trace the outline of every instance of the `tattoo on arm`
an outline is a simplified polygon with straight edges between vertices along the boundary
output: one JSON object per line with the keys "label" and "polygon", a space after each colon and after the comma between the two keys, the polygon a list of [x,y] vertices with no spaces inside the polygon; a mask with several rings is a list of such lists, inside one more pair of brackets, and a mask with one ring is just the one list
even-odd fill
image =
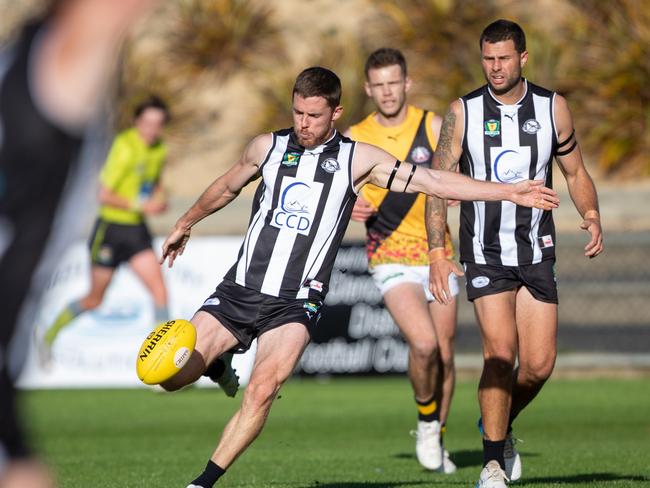
{"label": "tattoo on arm", "polygon": [[449,108],[443,120],[438,143],[436,148],[435,155],[438,162],[438,169],[444,170],[455,171],[458,164],[458,159],[453,157],[452,144],[456,120],[456,114]]}
{"label": "tattoo on arm", "polygon": [[429,249],[432,249],[445,246],[446,222],[447,203],[446,200],[428,196],[426,200],[425,211],[425,220]]}
{"label": "tattoo on arm", "polygon": [[[447,200],[429,196],[426,201],[425,212],[425,220],[429,249],[445,246],[446,223],[447,217]],[[458,165],[458,158],[454,157],[452,150],[453,139],[456,121],[456,115],[450,107],[445,115],[443,120],[439,139],[434,156],[434,169],[451,171],[455,171]]]}

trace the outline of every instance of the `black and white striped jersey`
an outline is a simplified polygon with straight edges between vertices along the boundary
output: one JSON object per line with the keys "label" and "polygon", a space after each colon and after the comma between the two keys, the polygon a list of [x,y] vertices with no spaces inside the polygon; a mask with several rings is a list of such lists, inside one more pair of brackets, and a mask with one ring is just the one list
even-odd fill
{"label": "black and white striped jersey", "polygon": [[[462,145],[463,151],[460,161],[461,172],[477,180],[510,183],[526,179],[542,179],[549,188],[552,184],[552,173],[551,162],[557,146],[557,139],[553,111],[555,93],[525,81],[525,95],[514,105],[504,105],[496,99],[486,85],[461,98],[464,112],[465,125]],[[460,240],[460,261],[492,265],[517,266],[533,264],[554,257],[555,231],[551,212],[522,207],[509,202],[491,202],[478,201],[461,203]]]}
{"label": "black and white striped jersey", "polygon": [[325,143],[312,149],[306,149],[298,143],[292,128],[273,132],[273,143],[261,167],[262,179],[255,195],[249,226],[237,261],[224,277],[245,287],[273,296],[292,299],[324,299],[337,251],[342,240],[357,196],[353,186],[352,165],[355,143],[337,132]]}

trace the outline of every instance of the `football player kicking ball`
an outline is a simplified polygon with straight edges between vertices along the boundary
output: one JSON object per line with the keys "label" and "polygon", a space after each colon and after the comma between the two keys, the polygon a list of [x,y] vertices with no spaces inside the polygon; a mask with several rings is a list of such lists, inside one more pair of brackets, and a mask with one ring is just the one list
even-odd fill
{"label": "football player kicking ball", "polygon": [[294,369],[310,339],[310,333],[317,325],[337,251],[344,235],[359,189],[367,183],[403,192],[420,192],[451,199],[508,200],[527,207],[555,208],[559,202],[554,192],[533,181],[523,181],[514,185],[475,181],[460,174],[436,171],[401,162],[383,150],[371,145],[352,141],[335,130],[334,125],[342,113],[340,80],[332,71],[319,67],[305,69],[298,77],[293,88],[292,109],[294,127],[254,137],[232,168],[214,181],[179,220],[163,245],[163,258],[171,266],[185,248],[193,225],[231,202],[248,182],[261,176],[262,180],[255,196],[249,226],[237,260],[213,293],[191,319],[197,333],[196,346],[189,360],[176,375],[160,384],[168,391],[177,390],[196,381],[215,360],[227,352],[243,352],[249,348],[253,339],[258,338],[256,356],[249,383],[240,407],[227,424],[205,470],[188,486],[196,488],[211,488],[260,433],[279,390]]}

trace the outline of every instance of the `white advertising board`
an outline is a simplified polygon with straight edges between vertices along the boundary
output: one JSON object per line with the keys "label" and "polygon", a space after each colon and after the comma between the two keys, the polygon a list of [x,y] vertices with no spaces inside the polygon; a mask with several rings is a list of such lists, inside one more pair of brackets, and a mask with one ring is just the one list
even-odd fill
{"label": "white advertising board", "polygon": [[[155,325],[153,303],[146,289],[126,265],[118,269],[100,307],[81,315],[61,332],[54,345],[52,362],[47,368],[39,363],[35,349],[35,341],[31,341],[27,362],[18,383],[20,388],[117,387],[144,387],[137,377],[135,370],[136,355],[143,340]],[[190,318],[212,292],[223,276],[235,261],[242,237],[194,237],[189,242],[187,248],[171,269],[164,267],[163,272],[168,291],[170,318]],[[35,326],[41,328],[51,324],[66,304],[83,296],[90,284],[90,260],[85,242],[77,242],[63,255],[40,303]],[[235,355],[233,362],[243,384],[247,383],[254,357],[255,345],[244,355]],[[154,239],[154,249],[159,252],[163,240]],[[207,386],[213,382],[203,377],[198,383]]]}

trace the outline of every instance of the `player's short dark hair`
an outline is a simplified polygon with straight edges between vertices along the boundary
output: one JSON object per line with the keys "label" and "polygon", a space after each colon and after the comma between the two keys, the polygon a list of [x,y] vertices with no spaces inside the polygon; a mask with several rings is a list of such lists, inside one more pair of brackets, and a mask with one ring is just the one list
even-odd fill
{"label": "player's short dark hair", "polygon": [[510,40],[513,40],[516,51],[521,54],[526,50],[526,40],[524,31],[517,23],[503,19],[499,19],[486,27],[480,36],[479,46],[482,50],[483,42],[494,43]]}
{"label": "player's short dark hair", "polygon": [[371,53],[367,59],[365,64],[364,71],[367,80],[368,78],[368,74],[371,69],[376,69],[395,65],[399,65],[403,75],[406,79],[407,73],[407,65],[406,60],[402,52],[396,49],[383,47],[385,48],[380,48]]}
{"label": "player's short dark hair", "polygon": [[304,98],[319,96],[325,98],[328,104],[332,108],[339,106],[342,92],[341,83],[339,77],[332,71],[326,68],[317,66],[305,69],[297,76],[293,89],[292,96],[296,94]]}
{"label": "player's short dark hair", "polygon": [[136,119],[147,109],[151,108],[158,109],[163,111],[165,115],[165,122],[168,122],[170,118],[170,112],[167,104],[159,97],[155,95],[152,95],[142,101],[135,107],[134,112],[134,118]]}

